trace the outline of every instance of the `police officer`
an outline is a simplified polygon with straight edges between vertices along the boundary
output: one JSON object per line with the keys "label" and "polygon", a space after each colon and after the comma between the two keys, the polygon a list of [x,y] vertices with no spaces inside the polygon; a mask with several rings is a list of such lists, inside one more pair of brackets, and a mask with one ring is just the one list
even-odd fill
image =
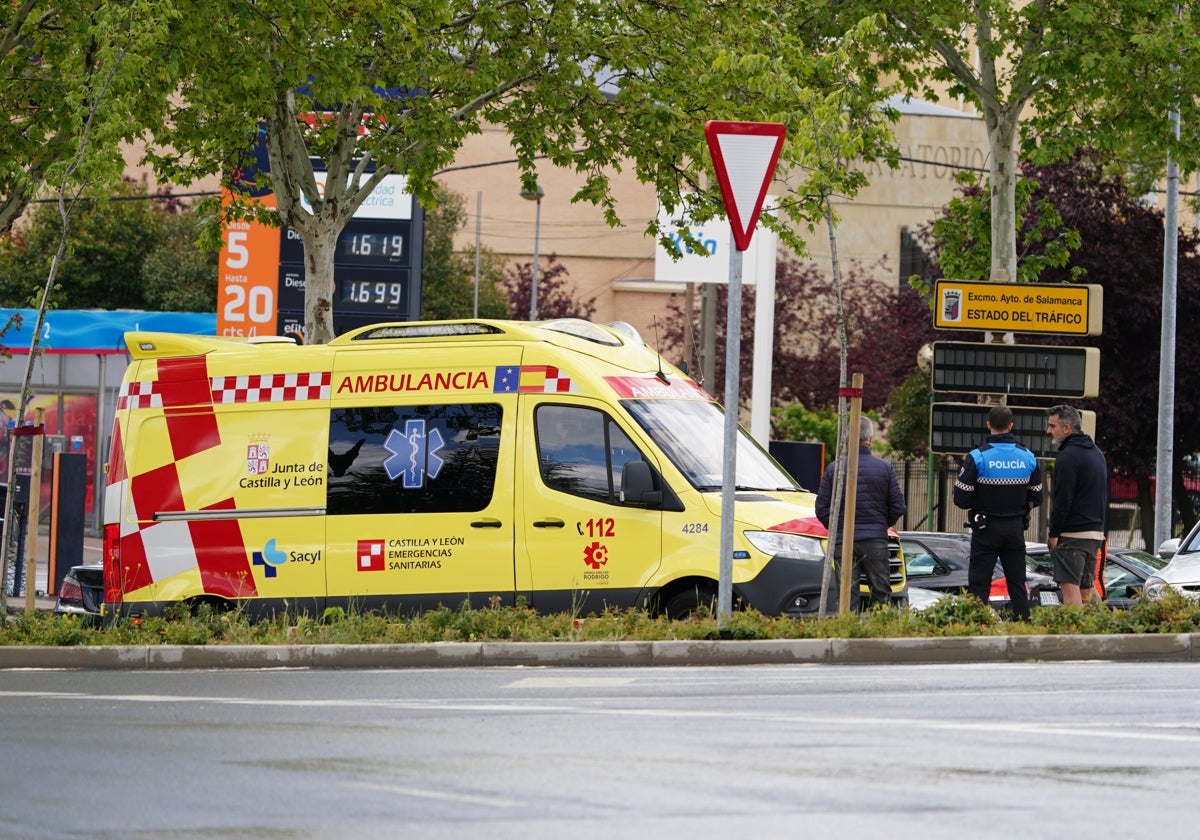
{"label": "police officer", "polygon": [[973,529],[968,574],[968,590],[987,604],[996,558],[1000,559],[1005,574],[1012,612],[1019,620],[1029,619],[1030,611],[1026,583],[1027,570],[1024,531],[1027,526],[1030,511],[1042,504],[1042,475],[1035,456],[1029,449],[1017,442],[1012,432],[1013,414],[1007,406],[997,405],[990,409],[987,422],[989,435],[986,443],[970,452],[964,461],[956,480],[953,493],[955,506],[968,510],[968,524]]}

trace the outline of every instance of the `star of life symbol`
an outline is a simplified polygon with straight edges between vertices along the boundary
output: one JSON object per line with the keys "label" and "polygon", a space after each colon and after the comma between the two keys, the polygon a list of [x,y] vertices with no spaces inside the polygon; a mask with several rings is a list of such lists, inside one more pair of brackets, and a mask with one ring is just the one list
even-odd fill
{"label": "star of life symbol", "polygon": [[390,432],[384,444],[385,449],[392,454],[383,464],[389,478],[394,481],[402,477],[404,489],[417,489],[424,486],[426,478],[436,479],[445,462],[438,454],[445,444],[440,432],[435,426],[426,434],[426,421],[422,419],[406,420],[403,434],[394,427]]}
{"label": "star of life symbol", "polygon": [[247,449],[247,470],[250,475],[262,475],[267,473],[269,469],[269,458],[270,448],[268,443],[257,444],[251,443]]}
{"label": "star of life symbol", "polygon": [[607,564],[608,559],[606,546],[598,542],[594,542],[584,550],[584,562],[593,569],[598,569],[602,566]]}

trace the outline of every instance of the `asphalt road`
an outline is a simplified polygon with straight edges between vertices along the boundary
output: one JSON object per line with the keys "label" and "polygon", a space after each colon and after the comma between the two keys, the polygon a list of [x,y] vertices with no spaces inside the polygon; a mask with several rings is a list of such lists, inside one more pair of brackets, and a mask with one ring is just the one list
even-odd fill
{"label": "asphalt road", "polygon": [[354,838],[776,837],[935,838],[1193,837],[1200,814],[1200,668],[1186,663],[1030,663],[958,665],[420,669],[353,671],[6,671],[0,683],[0,835],[4,837]]}

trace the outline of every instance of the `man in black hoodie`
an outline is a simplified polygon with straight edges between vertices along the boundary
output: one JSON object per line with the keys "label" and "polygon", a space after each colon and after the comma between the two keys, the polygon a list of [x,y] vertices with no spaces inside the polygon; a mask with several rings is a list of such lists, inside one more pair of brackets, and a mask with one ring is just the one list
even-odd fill
{"label": "man in black hoodie", "polygon": [[1089,436],[1081,431],[1080,413],[1069,405],[1059,405],[1048,410],[1047,432],[1058,448],[1053,476],[1048,540],[1054,565],[1054,576],[1061,588],[1064,605],[1080,605],[1094,596],[1096,559],[1104,541],[1108,496],[1108,477],[1105,457]]}

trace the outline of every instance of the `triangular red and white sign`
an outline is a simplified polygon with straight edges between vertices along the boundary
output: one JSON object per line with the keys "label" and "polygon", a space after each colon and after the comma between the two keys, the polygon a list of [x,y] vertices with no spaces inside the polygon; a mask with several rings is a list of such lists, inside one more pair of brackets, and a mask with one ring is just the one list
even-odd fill
{"label": "triangular red and white sign", "polygon": [[706,122],[705,134],[731,226],[735,246],[740,252],[748,249],[771,180],[786,136],[786,127],[782,124],[768,123],[718,121]]}

